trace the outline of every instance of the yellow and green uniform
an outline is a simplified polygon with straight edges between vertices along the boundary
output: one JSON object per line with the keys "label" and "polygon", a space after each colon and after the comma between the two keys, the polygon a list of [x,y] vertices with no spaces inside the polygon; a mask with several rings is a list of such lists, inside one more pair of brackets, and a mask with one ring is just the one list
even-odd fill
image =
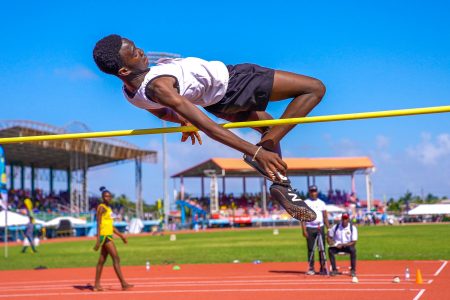
{"label": "yellow and green uniform", "polygon": [[112,211],[110,207],[104,204],[100,204],[98,208],[103,207],[104,211],[101,216],[100,233],[100,243],[103,244],[107,239],[112,240],[113,236],[113,224]]}

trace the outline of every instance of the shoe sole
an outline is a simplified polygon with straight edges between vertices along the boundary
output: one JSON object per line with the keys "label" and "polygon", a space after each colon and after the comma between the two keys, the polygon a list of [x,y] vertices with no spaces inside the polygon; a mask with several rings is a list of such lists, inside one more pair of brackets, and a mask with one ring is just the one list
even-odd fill
{"label": "shoe sole", "polygon": [[284,194],[280,190],[275,187],[271,187],[270,192],[273,198],[275,198],[292,217],[300,221],[310,222],[315,220],[317,217],[316,213],[310,208],[302,201],[301,202],[303,206],[299,206],[292,203],[292,202],[285,198]]}

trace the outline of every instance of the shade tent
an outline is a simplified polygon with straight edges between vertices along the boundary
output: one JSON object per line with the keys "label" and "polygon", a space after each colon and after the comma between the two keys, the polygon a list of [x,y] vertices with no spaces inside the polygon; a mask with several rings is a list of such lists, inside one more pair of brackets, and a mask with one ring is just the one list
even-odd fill
{"label": "shade tent", "polygon": [[[9,211],[7,211],[7,223],[8,227],[10,226],[14,226],[27,225],[29,222],[29,217],[25,215],[20,214]],[[0,212],[0,227],[5,227],[5,217],[6,211],[4,210]],[[37,224],[44,224],[44,221],[42,221],[38,219],[34,219],[36,225]]]}
{"label": "shade tent", "polygon": [[54,226],[58,226],[61,220],[68,220],[71,222],[72,226],[75,225],[82,225],[86,224],[86,220],[81,219],[67,216],[69,217],[58,217],[53,219],[49,221],[44,223],[44,226],[49,227]]}
{"label": "shade tent", "polygon": [[[355,180],[355,175],[364,175],[366,180],[366,188],[367,206],[370,210],[373,197],[373,190],[371,176],[375,169],[375,166],[369,157],[330,157],[328,158],[283,158],[288,167],[288,171],[287,175],[291,177],[298,176],[305,176],[307,180],[307,186],[315,183],[316,176],[327,176],[329,179],[329,185],[328,190],[333,190],[333,176],[351,176],[351,189],[352,193],[356,193]],[[217,182],[220,177],[222,181],[222,193],[226,195],[226,178],[238,177],[242,178],[244,194],[246,193],[246,178],[253,177],[261,177],[261,175],[240,158],[211,158],[201,163],[184,170],[173,175],[171,177],[180,179],[180,197],[184,200],[184,178],[190,178],[195,177],[200,178],[201,190],[201,197],[203,198],[205,194],[205,177],[210,179],[210,204],[211,213],[218,212],[218,186]],[[263,183],[261,184],[262,206],[265,213],[267,211],[266,202],[266,194],[268,193],[267,180],[263,178]]]}
{"label": "shade tent", "polygon": [[329,204],[331,205],[326,205],[326,211],[329,213],[341,213],[345,212],[345,209],[339,207],[335,205]]}
{"label": "shade tent", "polygon": [[[282,158],[288,166],[288,176],[317,176],[340,175],[351,175],[356,172],[363,173],[375,167],[370,158],[366,157],[338,157],[336,158]],[[258,177],[261,175],[239,158],[212,158],[208,160],[171,176],[172,178],[183,177],[200,177],[205,176],[205,170],[210,172],[214,171],[217,175],[223,175],[227,177]]]}
{"label": "shade tent", "polygon": [[424,204],[416,207],[408,212],[408,215],[445,215],[449,214],[450,216],[450,204]]}

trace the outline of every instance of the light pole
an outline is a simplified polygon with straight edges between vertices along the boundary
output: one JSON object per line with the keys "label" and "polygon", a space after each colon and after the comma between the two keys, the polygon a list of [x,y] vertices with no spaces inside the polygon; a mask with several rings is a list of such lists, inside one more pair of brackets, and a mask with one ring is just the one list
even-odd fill
{"label": "light pole", "polygon": [[[171,203],[170,202],[168,188],[168,179],[167,175],[168,171],[167,158],[167,144],[166,135],[164,132],[162,135],[162,152],[163,168],[163,185],[164,217],[164,224],[166,229],[168,229],[168,223]],[[163,52],[149,52],[146,54],[149,59],[149,66],[156,65],[158,60],[164,58],[180,58],[182,55],[178,54]],[[163,128],[166,128],[166,121],[162,121]]]}

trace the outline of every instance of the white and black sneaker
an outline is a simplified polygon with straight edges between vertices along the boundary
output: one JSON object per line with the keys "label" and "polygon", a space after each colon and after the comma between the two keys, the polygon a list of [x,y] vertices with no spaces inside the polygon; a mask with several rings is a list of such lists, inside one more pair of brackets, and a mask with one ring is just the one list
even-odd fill
{"label": "white and black sneaker", "polygon": [[299,194],[297,190],[292,189],[290,185],[287,186],[282,184],[277,183],[273,183],[270,188],[270,193],[272,197],[277,200],[284,209],[294,218],[300,221],[310,222],[315,220],[317,216],[315,212],[301,199]]}

